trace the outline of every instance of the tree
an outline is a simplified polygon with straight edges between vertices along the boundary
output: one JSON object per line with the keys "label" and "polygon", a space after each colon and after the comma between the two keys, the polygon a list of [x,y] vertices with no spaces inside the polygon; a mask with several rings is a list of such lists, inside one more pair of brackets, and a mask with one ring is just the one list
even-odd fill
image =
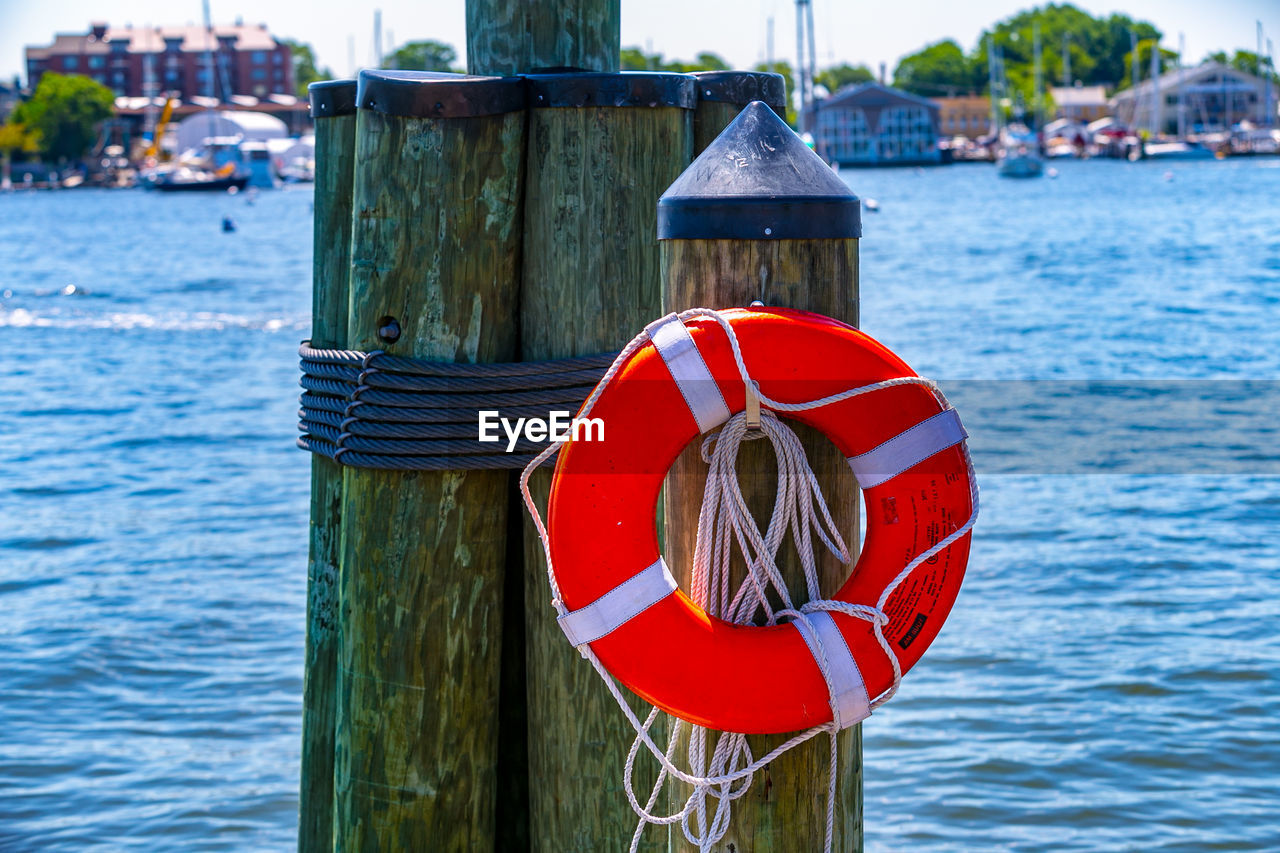
{"label": "tree", "polygon": [[449,72],[454,70],[453,65],[457,60],[456,50],[449,44],[432,40],[408,42],[384,58],[383,64],[384,68],[439,72]]}
{"label": "tree", "polygon": [[73,160],[82,157],[96,138],[97,125],[114,114],[114,95],[110,89],[82,75],[63,75],[52,72],[45,72],[31,98],[15,109],[10,121],[38,134],[41,153],[54,161]]}
{"label": "tree", "polygon": [[720,70],[730,70],[730,65],[719,55],[705,51],[698,54],[694,61],[690,62],[679,60],[665,61],[660,53],[648,54],[638,47],[633,46],[621,49],[620,61],[621,71],[658,71],[680,73]]}
{"label": "tree", "polygon": [[973,60],[968,59],[955,41],[948,39],[931,45],[916,53],[903,58],[895,68],[893,81],[895,87],[920,95],[934,97],[970,91],[974,88],[975,72]]}
{"label": "tree", "polygon": [[654,70],[661,61],[660,54],[647,55],[638,47],[621,48],[620,57],[620,69],[626,71],[635,71]]}
{"label": "tree", "polygon": [[[1012,87],[1029,96],[1033,74],[1034,27],[1038,24],[1040,29],[1046,87],[1061,80],[1063,68],[1062,51],[1065,38],[1071,61],[1072,78],[1085,84],[1115,86],[1129,75],[1127,61],[1131,50],[1130,31],[1134,32],[1139,41],[1160,40],[1162,34],[1154,25],[1119,14],[1097,19],[1071,4],[1049,5],[1042,8],[1024,11],[1007,18],[982,33],[972,57],[975,73],[984,86],[987,73],[987,44],[989,36],[1000,50]],[[1029,81],[1024,85],[1012,86],[1015,79]]]}
{"label": "tree", "polygon": [[700,52],[687,70],[692,71],[708,71],[731,70],[729,63],[717,54],[709,52]]}
{"label": "tree", "polygon": [[1228,66],[1244,73],[1265,78],[1270,76],[1274,83],[1280,80],[1280,76],[1276,72],[1269,57],[1263,55],[1259,64],[1259,55],[1253,52],[1242,50],[1236,50],[1230,58],[1225,51],[1219,51],[1208,54],[1203,61],[1208,62],[1213,61]]}
{"label": "tree", "polygon": [[[1158,49],[1160,54],[1159,65],[1160,74],[1170,70],[1176,66],[1178,55],[1175,51],[1160,49],[1154,40],[1139,41],[1137,53],[1138,60],[1139,81],[1149,79],[1152,51]],[[1118,84],[1117,90],[1132,87],[1133,51],[1126,53],[1126,69],[1123,77]]]}
{"label": "tree", "polygon": [[328,68],[320,68],[317,63],[313,49],[310,44],[288,39],[277,40],[290,49],[293,72],[297,97],[307,98],[307,87],[313,82],[333,79],[333,71]]}
{"label": "tree", "polygon": [[814,82],[819,85],[824,86],[829,92],[833,93],[846,86],[875,81],[875,76],[866,65],[852,66],[845,64],[836,66],[819,71],[815,75]]}
{"label": "tree", "polygon": [[35,153],[39,147],[39,133],[11,120],[0,125],[0,183],[8,185],[10,177],[10,167],[11,157],[14,152]]}
{"label": "tree", "polygon": [[784,78],[786,113],[786,121],[795,128],[796,117],[791,102],[791,96],[794,91],[794,79],[792,69],[788,62],[779,60],[772,63],[759,63],[751,70],[778,73]]}

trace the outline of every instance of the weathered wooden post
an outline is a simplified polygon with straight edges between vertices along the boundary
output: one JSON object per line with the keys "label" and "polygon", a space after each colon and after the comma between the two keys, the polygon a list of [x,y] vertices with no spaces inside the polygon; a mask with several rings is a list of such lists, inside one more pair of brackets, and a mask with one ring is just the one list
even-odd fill
{"label": "weathered wooden post", "polygon": [[[336,850],[489,850],[494,846],[500,635],[509,474],[505,471],[389,471],[347,468],[344,487],[334,844]],[[359,80],[348,347],[447,362],[511,361],[516,353],[525,115],[524,83],[518,79],[365,71]]]}
{"label": "weathered wooden post", "polygon": [[[530,78],[530,125],[521,324],[522,357],[533,360],[616,351],[661,312],[660,257],[655,239],[655,200],[692,159],[693,79],[686,74],[543,74]],[[589,851],[626,849],[637,823],[620,785],[623,763],[634,734],[599,678],[567,642],[550,607],[542,547],[531,524],[526,527],[527,649],[529,706],[530,817],[533,851]],[[666,838],[651,830],[642,842],[644,851],[666,850]],[[531,480],[534,495],[546,496],[551,474],[542,471]]]}
{"label": "weathered wooden post", "polygon": [[778,73],[730,70],[695,73],[698,102],[694,119],[694,156],[700,155],[724,129],[752,101],[762,101],[785,119],[785,79]]}
{"label": "weathered wooden post", "polygon": [[[337,625],[336,606],[341,555],[341,505],[343,476],[341,467],[331,459],[319,454],[312,456],[306,640],[302,730],[303,734],[298,846],[300,851],[331,849]],[[356,80],[336,80],[312,84],[309,88],[311,115],[315,122],[316,171],[313,236],[313,314],[311,340],[314,347],[342,348],[346,346],[352,191],[356,114]]]}
{"label": "weathered wooden post", "polygon": [[569,68],[600,72],[618,72],[620,61],[621,0],[466,0],[466,14],[468,71],[473,74],[498,75],[524,74],[556,68]]}
{"label": "weathered wooden post", "polygon": [[[554,68],[574,68],[598,72],[615,72],[619,69],[621,0],[467,0],[466,11],[468,71],[478,75],[516,75]],[[537,798],[545,780],[538,778],[530,784],[527,749],[528,708],[524,702],[509,701],[512,693],[526,691],[525,630],[525,575],[523,554],[513,546],[508,560],[503,619],[502,686],[504,699],[501,711],[500,762],[503,775],[499,790],[499,849],[522,849],[528,845],[530,788]],[[513,505],[523,517],[523,505],[516,495],[513,479]],[[524,529],[518,522],[512,530]]]}
{"label": "weathered wooden post", "polygon": [[[858,199],[764,102],[748,106],[664,194],[659,206],[659,238],[662,242],[664,311],[745,306],[758,299],[766,305],[817,311],[855,325],[858,319],[858,243],[861,213]],[[747,796],[735,803],[731,825],[716,851],[820,851],[825,840],[828,739],[819,736],[788,753],[764,769]],[[686,450],[668,475],[666,493],[666,556],[681,586],[689,588],[698,517],[707,471],[695,447]],[[846,461],[828,440],[792,421],[850,551],[858,544],[858,492]],[[862,850],[860,729],[841,733],[834,850]],[[744,447],[737,468],[745,473],[743,491],[763,530],[777,483],[772,451],[758,442]],[[829,595],[843,582],[850,568],[823,551],[818,561],[822,592]],[[785,546],[778,562],[796,603],[807,600],[801,568]],[[756,737],[750,741],[755,755],[761,755],[781,740]],[[690,850],[677,826],[672,833],[672,850]],[[746,567],[735,564],[733,584],[741,580]]]}

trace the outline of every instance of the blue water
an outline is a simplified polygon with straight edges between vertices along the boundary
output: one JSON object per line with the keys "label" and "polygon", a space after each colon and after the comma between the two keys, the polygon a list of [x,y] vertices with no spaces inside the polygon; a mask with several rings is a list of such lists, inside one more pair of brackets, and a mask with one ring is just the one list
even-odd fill
{"label": "blue water", "polygon": [[[1055,398],[1054,425],[1076,404],[1056,380],[1125,380],[1091,394],[1160,397],[1149,383],[1173,381],[1214,413],[1252,408],[1249,381],[1280,381],[1280,159],[1179,164],[1065,163],[1057,180],[999,181],[988,166],[844,172],[843,178],[882,209],[863,218],[862,325],[923,373],[953,382],[959,402],[976,379],[1010,383],[1005,413],[987,397],[972,404],[987,441],[982,510],[967,583],[946,628],[894,700],[864,726],[866,831],[869,851],[1280,850],[1280,490],[1274,429],[1257,416],[1222,440],[1201,430],[1190,445],[1220,444],[1196,466],[1170,465],[1131,449],[1115,463],[1065,464],[1044,448],[1002,458],[1003,437],[1035,432],[1037,389]],[[0,196],[0,694],[0,850],[165,849],[290,849],[295,841],[309,460],[292,446],[297,395],[295,346],[309,329],[310,192],[290,189],[247,200],[85,191]],[[1122,417],[1090,395],[1078,396],[1081,424]],[[238,221],[237,233],[219,232],[224,214]]]}

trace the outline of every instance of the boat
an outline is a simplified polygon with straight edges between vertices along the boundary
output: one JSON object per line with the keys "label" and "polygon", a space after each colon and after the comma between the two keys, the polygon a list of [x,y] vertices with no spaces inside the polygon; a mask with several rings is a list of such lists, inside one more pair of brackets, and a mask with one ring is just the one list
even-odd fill
{"label": "boat", "polygon": [[1170,160],[1194,160],[1213,159],[1215,155],[1214,151],[1198,143],[1181,141],[1145,143],[1142,146],[1142,159]]}
{"label": "boat", "polygon": [[1043,163],[1038,150],[1038,143],[1035,133],[1021,124],[1011,124],[1001,131],[996,153],[996,162],[998,174],[1003,177],[1025,178],[1041,176],[1043,170]]}
{"label": "boat", "polygon": [[156,175],[154,179],[143,183],[148,188],[163,192],[182,191],[223,191],[244,189],[249,180],[249,175],[221,170],[211,171],[183,166]]}
{"label": "boat", "polygon": [[239,139],[232,137],[211,137],[205,139],[202,146],[186,151],[174,162],[143,170],[139,175],[139,181],[144,188],[169,192],[178,191],[225,191],[233,188],[237,190],[245,188],[252,178],[252,172],[244,166]]}
{"label": "boat", "polygon": [[[167,192],[184,191],[213,191],[242,190],[255,175],[245,163],[245,155],[240,146],[240,138],[211,135],[200,146],[184,152],[175,163],[158,164],[139,173],[138,180],[144,188]],[[204,114],[209,120],[209,132],[216,135],[218,124],[214,107],[218,102],[214,96],[215,66],[212,50],[214,39],[208,0],[203,3],[204,28],[206,33],[205,70],[208,85]],[[230,89],[223,67],[220,74],[224,98],[229,95]],[[163,123],[148,153],[158,153],[158,144],[163,128]],[[170,114],[170,100],[165,107],[165,120]],[[263,163],[270,165],[263,151]],[[272,180],[267,170],[267,179]]]}
{"label": "boat", "polygon": [[[988,36],[989,81],[992,106],[992,121],[995,129],[994,160],[1000,177],[1024,178],[1037,177],[1044,173],[1038,134],[1028,126],[1020,96],[1014,100],[1004,97],[1009,89],[1001,52],[995,46],[992,38]],[[1036,77],[1034,111],[1036,127],[1042,127],[1042,101],[1041,58],[1038,24],[1033,28]],[[1006,124],[1004,114],[1005,103],[1011,103],[1014,120]]]}

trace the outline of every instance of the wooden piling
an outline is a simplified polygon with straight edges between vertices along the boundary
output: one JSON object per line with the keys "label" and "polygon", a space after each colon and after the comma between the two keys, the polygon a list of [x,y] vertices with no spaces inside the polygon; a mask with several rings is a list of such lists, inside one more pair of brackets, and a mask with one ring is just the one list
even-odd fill
{"label": "wooden piling", "polygon": [[[858,273],[859,201],[763,102],[749,105],[664,195],[659,210],[659,238],[662,242],[664,313],[695,307],[726,308],[760,301],[767,305],[816,311],[856,325],[858,318]],[[787,753],[760,772],[747,796],[735,802],[730,829],[714,850],[760,853],[822,849],[825,835],[829,745],[821,735]],[[666,558],[682,588],[689,589],[698,516],[708,469],[693,446],[680,456],[666,481]],[[855,556],[858,542],[858,491],[845,459],[826,438],[792,421],[847,545]],[[862,850],[860,726],[838,735],[839,764],[834,849],[841,852]],[[766,441],[744,445],[738,461],[744,493],[762,530],[767,523],[776,485],[776,463]],[[802,572],[789,535],[778,563],[797,606],[807,600]],[[818,561],[821,593],[831,595],[847,577],[850,568],[822,550]],[[753,753],[759,757],[783,739],[777,736],[750,738]],[[671,833],[671,851],[693,851],[677,825]],[[746,572],[739,557],[733,568],[735,586]],[[678,788],[672,804],[681,805],[689,792]]]}
{"label": "wooden piling", "polygon": [[780,73],[728,70],[700,72],[694,74],[698,100],[694,120],[694,156],[700,155],[724,129],[752,101],[762,101],[785,120],[785,81]]}
{"label": "wooden piling", "polygon": [[[533,360],[616,351],[661,312],[661,287],[654,207],[662,191],[691,161],[693,82],[687,75],[634,73],[629,75],[565,74],[530,77],[530,125],[521,317],[523,358]],[[541,543],[529,523],[525,536],[531,847],[534,851],[626,850],[637,821],[628,804],[621,784],[624,761],[634,733],[596,673],[570,645],[554,620]],[[649,829],[641,850],[666,851],[665,832]],[[533,494],[546,497],[551,475],[540,471],[531,480]],[[647,770],[637,774],[637,786],[648,791]]]}
{"label": "wooden piling", "polygon": [[468,70],[473,74],[510,75],[569,68],[588,71],[617,72],[620,64],[621,0],[467,0],[466,13]]}
{"label": "wooden piling", "polygon": [[[402,472],[350,468],[345,471],[334,843],[335,850],[493,850],[502,598],[509,474],[505,471]],[[476,362],[511,361],[516,354],[523,158],[525,134],[524,86],[521,80],[366,70],[359,79],[348,345],[353,348],[444,361]]]}
{"label": "wooden piling", "polygon": [[[318,453],[312,457],[305,664],[303,696],[302,745],[298,848],[301,852],[331,849],[337,634],[336,606],[341,549],[341,506],[343,475],[341,465]],[[313,298],[311,343],[317,347],[346,348],[353,168],[356,115],[356,80],[336,80],[312,84],[309,88],[310,108],[315,124],[316,175],[313,223]]]}

